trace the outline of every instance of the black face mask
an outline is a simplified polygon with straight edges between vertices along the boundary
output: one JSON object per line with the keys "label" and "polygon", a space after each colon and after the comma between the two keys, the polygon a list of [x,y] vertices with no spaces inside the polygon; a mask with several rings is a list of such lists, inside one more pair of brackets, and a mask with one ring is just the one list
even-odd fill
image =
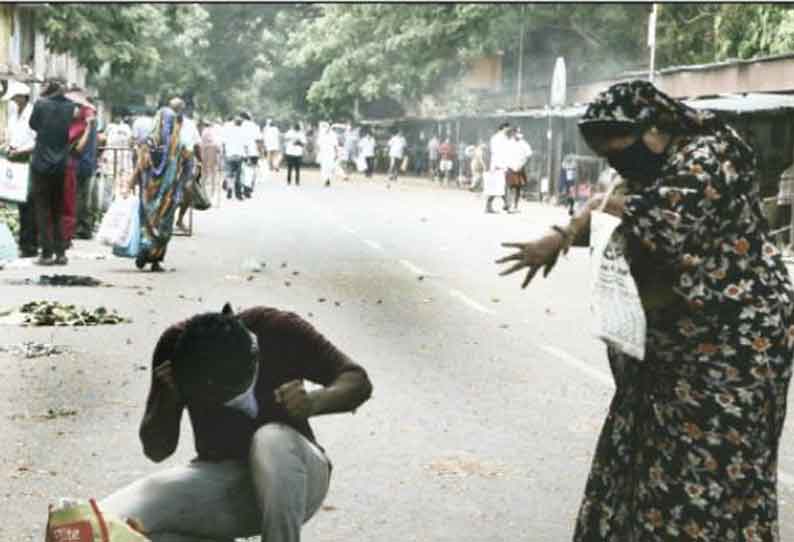
{"label": "black face mask", "polygon": [[657,154],[651,151],[644,143],[640,137],[633,144],[621,151],[612,152],[607,155],[607,162],[623,177],[630,180],[653,180],[658,177],[666,158],[665,153]]}

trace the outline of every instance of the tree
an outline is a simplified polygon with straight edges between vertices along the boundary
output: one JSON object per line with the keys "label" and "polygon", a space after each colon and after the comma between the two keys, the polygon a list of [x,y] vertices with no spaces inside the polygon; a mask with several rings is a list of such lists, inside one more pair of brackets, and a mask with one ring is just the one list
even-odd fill
{"label": "tree", "polygon": [[372,100],[386,96],[410,103],[429,93],[444,93],[457,82],[471,60],[482,55],[504,51],[508,74],[517,61],[516,54],[519,34],[523,29],[528,40],[528,72],[551,74],[554,59],[560,55],[579,60],[572,63],[574,80],[595,73],[603,73],[604,68],[636,67],[648,53],[638,46],[645,38],[645,25],[637,24],[638,14],[647,15],[649,7],[640,5],[593,6],[589,5],[541,4],[528,6],[505,4],[433,4],[411,5],[358,4],[323,6],[320,16],[299,26],[290,41],[291,54],[287,55],[286,65],[291,67],[322,66],[322,73],[310,86],[307,96],[308,105],[324,110],[333,110],[341,105],[348,108],[354,99]]}
{"label": "tree", "polygon": [[148,4],[105,5],[79,4],[45,4],[36,10],[36,25],[47,36],[47,46],[56,53],[71,53],[90,73],[95,74],[106,65],[115,77],[124,77],[143,66],[148,66],[157,62],[159,58],[155,44],[144,40],[144,31],[151,22],[157,19],[159,8]]}

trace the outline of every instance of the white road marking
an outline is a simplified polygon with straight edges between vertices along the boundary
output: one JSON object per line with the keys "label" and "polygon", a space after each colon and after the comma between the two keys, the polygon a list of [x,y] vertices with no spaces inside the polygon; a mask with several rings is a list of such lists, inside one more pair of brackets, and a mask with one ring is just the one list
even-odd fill
{"label": "white road marking", "polygon": [[363,242],[372,248],[376,250],[382,251],[384,250],[382,246],[378,243],[375,241],[370,240],[366,239],[363,239]]}
{"label": "white road marking", "polygon": [[605,384],[610,387],[614,387],[613,378],[603,371],[593,368],[589,364],[562,350],[553,346],[547,345],[539,345],[540,349],[576,368],[597,380]]}
{"label": "white road marking", "polygon": [[349,227],[344,225],[342,225],[340,226],[342,230],[350,234],[355,235],[356,233],[356,231]]}
{"label": "white road marking", "polygon": [[400,260],[400,263],[409,270],[418,275],[425,276],[429,274],[427,273],[407,260]]}
{"label": "white road marking", "polygon": [[458,290],[449,290],[450,295],[458,299],[470,307],[480,312],[488,314],[496,314],[493,310],[489,309],[472,299],[467,296],[463,293]]}
{"label": "white road marking", "polygon": [[[566,352],[565,351],[549,345],[540,345],[539,348],[544,351],[565,362],[610,387],[614,387],[614,383],[610,375],[600,370],[594,368],[585,362]],[[778,478],[779,482],[787,487],[787,489],[794,491],[794,476],[779,468],[778,471]]]}

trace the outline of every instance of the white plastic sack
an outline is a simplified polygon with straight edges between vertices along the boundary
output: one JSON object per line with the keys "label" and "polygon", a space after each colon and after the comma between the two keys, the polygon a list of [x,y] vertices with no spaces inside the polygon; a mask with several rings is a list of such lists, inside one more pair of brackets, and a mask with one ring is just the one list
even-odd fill
{"label": "white plastic sack", "polygon": [[594,334],[611,346],[641,361],[645,355],[646,321],[637,286],[631,274],[628,262],[625,257],[626,243],[624,236],[616,230],[622,220],[602,211],[592,211],[590,231],[592,296],[591,309],[594,319]]}
{"label": "white plastic sack", "polygon": [[355,164],[356,162],[356,167],[359,173],[363,173],[366,172],[367,166],[366,160],[363,156],[359,155],[356,159]]}
{"label": "white plastic sack", "polygon": [[17,243],[7,224],[3,222],[0,222],[0,265],[12,262],[17,259]]}
{"label": "white plastic sack", "polygon": [[250,166],[249,164],[243,163],[241,167],[241,183],[245,188],[252,189],[254,184],[255,171],[254,167]]}
{"label": "white plastic sack", "polygon": [[29,183],[29,163],[12,162],[3,156],[0,156],[0,200],[21,203],[25,203],[28,197]]}
{"label": "white plastic sack", "polygon": [[107,211],[104,215],[96,238],[102,243],[109,246],[128,244],[131,233],[132,215],[138,212],[139,200],[137,196],[133,196],[126,198],[118,198],[114,200]]}
{"label": "white plastic sack", "polygon": [[505,170],[491,170],[484,173],[484,183],[483,194],[486,196],[504,196],[506,187]]}

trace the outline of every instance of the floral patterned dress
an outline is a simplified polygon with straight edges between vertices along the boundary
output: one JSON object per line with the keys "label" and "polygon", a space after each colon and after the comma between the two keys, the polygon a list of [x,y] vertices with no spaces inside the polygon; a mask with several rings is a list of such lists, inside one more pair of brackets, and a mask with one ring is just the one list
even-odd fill
{"label": "floral patterned dress", "polygon": [[673,301],[645,308],[648,326],[645,360],[637,360],[610,349],[609,358],[617,389],[598,443],[574,535],[575,542],[657,542],[666,541],[751,542],[779,541],[777,498],[777,453],[786,411],[786,398],[794,352],[793,293],[781,255],[770,239],[754,180],[754,152],[728,127],[709,114],[696,112],[665,96],[647,82],[622,83],[599,96],[584,119],[642,119],[648,125],[657,125],[684,136],[671,143],[659,180],[645,185],[630,181],[621,230],[626,237],[633,271],[642,291],[650,287],[646,272],[671,288]]}

